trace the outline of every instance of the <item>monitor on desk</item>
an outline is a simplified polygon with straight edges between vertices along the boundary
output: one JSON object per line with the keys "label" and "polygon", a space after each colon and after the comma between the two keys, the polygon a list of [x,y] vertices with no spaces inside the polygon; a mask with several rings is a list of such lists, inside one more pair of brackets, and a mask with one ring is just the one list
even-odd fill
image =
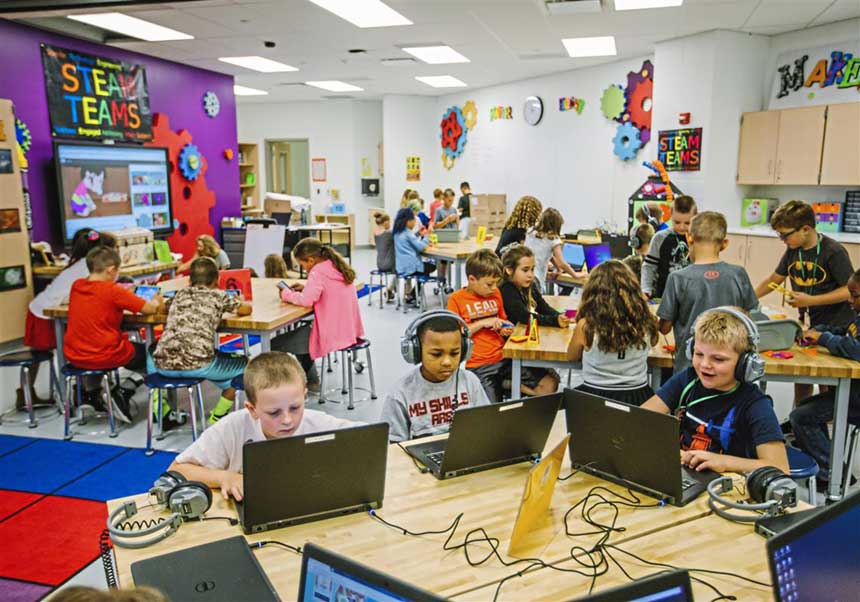
{"label": "monitor on desk", "polygon": [[585,262],[589,270],[593,269],[604,262],[609,260],[612,258],[610,249],[608,244],[596,244],[592,245],[584,245]]}
{"label": "monitor on desk", "polygon": [[563,258],[573,269],[577,271],[581,270],[585,261],[585,254],[583,245],[575,243],[564,243],[562,249]]}

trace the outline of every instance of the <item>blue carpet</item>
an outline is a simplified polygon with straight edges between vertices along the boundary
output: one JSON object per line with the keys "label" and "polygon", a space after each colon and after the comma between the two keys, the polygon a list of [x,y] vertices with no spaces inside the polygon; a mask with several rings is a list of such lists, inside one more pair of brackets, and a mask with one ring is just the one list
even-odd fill
{"label": "blue carpet", "polygon": [[146,457],[143,449],[133,449],[120,455],[57,491],[57,495],[104,501],[138,494],[147,490],[156,479],[166,470],[177,454],[169,452],[158,451],[152,456]]}
{"label": "blue carpet", "polygon": [[31,444],[0,457],[0,489],[6,489],[39,493],[50,493],[66,483],[74,480],[90,470],[112,458],[128,452],[130,448],[79,442],[42,439]]}
{"label": "blue carpet", "polygon": [[0,457],[19,448],[31,443],[36,439],[29,437],[16,436],[8,435],[0,435]]}

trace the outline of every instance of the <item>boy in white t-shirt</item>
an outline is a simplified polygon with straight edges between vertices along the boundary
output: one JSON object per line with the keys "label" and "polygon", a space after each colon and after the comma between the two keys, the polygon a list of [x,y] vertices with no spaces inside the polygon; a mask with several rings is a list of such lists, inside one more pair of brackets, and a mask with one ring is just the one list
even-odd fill
{"label": "boy in white t-shirt", "polygon": [[224,500],[231,496],[238,501],[243,499],[242,450],[245,443],[281,438],[356,426],[360,423],[334,417],[316,410],[304,410],[307,391],[305,373],[298,361],[291,353],[269,352],[255,357],[248,365],[244,374],[244,385],[246,396],[245,409],[231,413],[209,428],[189,447],[176,458],[169,468],[179,472],[189,480],[200,481],[214,488],[220,488]]}

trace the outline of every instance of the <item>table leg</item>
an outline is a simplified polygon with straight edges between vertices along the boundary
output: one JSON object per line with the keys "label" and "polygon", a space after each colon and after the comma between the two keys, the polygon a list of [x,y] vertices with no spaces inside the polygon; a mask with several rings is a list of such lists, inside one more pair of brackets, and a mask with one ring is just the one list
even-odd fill
{"label": "table leg", "polygon": [[271,351],[271,331],[260,332],[261,341],[260,339],[261,347],[261,352],[266,353]]}
{"label": "table leg", "polygon": [[457,257],[453,263],[453,267],[455,271],[454,277],[455,283],[455,289],[459,291],[462,287],[462,278],[461,273],[463,262],[462,258]]}
{"label": "table leg", "polygon": [[65,360],[63,351],[64,329],[64,320],[61,318],[53,318],[56,342],[56,357],[58,364],[58,368],[61,369],[65,364]]}
{"label": "table leg", "polygon": [[511,387],[511,395],[513,399],[519,399],[521,396],[520,392],[521,390],[521,379],[522,359],[513,359],[512,362]]}
{"label": "table leg", "polygon": [[842,498],[841,484],[842,480],[843,457],[845,449],[845,443],[851,378],[841,378],[837,384],[833,424],[833,433],[831,445],[830,468],[830,478],[827,495],[829,500],[836,501]]}
{"label": "table leg", "polygon": [[656,393],[661,385],[661,375],[662,369],[658,367],[650,367],[650,382],[652,390]]}
{"label": "table leg", "polygon": [[151,345],[155,342],[154,331],[154,326],[151,324],[145,324],[144,329],[145,335],[145,339],[144,343],[145,345],[145,349],[148,353]]}

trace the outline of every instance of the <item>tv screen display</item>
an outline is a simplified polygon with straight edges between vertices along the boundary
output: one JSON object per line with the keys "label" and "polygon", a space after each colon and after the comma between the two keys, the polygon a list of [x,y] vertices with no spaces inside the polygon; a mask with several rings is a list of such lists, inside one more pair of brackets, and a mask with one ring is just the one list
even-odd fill
{"label": "tv screen display", "polygon": [[169,233],[173,231],[173,219],[171,210],[168,159],[167,148],[56,142],[53,150],[58,177],[59,197],[64,239],[69,242],[78,230],[87,227],[103,231],[135,227],[147,228],[156,233]]}

